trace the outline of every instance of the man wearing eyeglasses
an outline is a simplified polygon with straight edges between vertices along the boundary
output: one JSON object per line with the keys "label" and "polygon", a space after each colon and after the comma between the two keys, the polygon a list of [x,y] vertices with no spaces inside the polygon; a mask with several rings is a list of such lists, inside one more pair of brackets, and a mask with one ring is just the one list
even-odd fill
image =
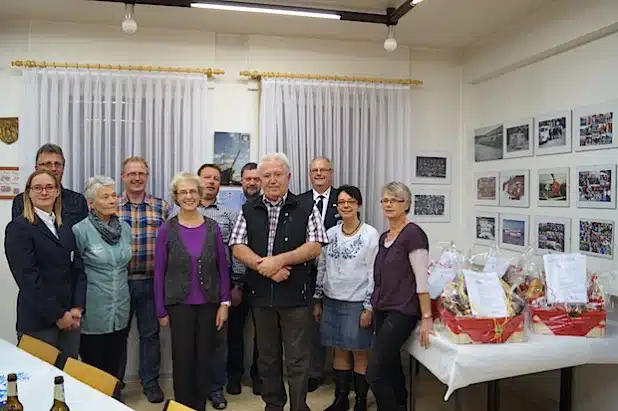
{"label": "man wearing eyeglasses", "polygon": [[[313,188],[299,196],[304,201],[309,202],[313,202],[320,213],[324,225],[327,230],[336,225],[340,217],[337,212],[336,201],[337,189],[332,187],[333,177],[333,171],[330,159],[323,157],[317,157],[312,160],[310,168],[310,180]],[[319,323],[315,323],[312,335],[310,369],[310,375],[308,391],[311,392],[317,390],[324,380],[324,370],[326,351],[321,342]],[[311,276],[312,282],[312,294],[315,290],[315,286],[317,278],[317,264],[313,264]]]}
{"label": "man wearing eyeglasses", "polygon": [[[124,193],[119,205],[118,212],[119,218],[129,224],[132,229],[132,248],[133,256],[129,265],[128,280],[131,297],[130,320],[136,314],[139,336],[139,373],[144,393],[150,403],[159,403],[164,401],[164,395],[158,383],[160,364],[160,349],[159,324],[155,310],[153,281],[154,271],[154,256],[156,235],[159,227],[168,217],[169,207],[165,200],[147,194],[146,189],[149,173],[149,167],[147,161],[140,157],[130,157],[124,161],[122,175],[124,187]],[[126,346],[119,373],[120,379],[124,377],[126,366]]]}
{"label": "man wearing eyeglasses", "polygon": [[[63,221],[70,227],[87,217],[89,212],[87,203],[85,197],[81,194],[73,191],[61,186],[62,214]],[[37,152],[35,170],[47,170],[54,174],[61,185],[65,166],[65,158],[61,147],[55,144],[48,143],[41,146]],[[12,218],[22,215],[24,207],[24,202],[23,193],[21,193],[13,199],[12,210]]]}

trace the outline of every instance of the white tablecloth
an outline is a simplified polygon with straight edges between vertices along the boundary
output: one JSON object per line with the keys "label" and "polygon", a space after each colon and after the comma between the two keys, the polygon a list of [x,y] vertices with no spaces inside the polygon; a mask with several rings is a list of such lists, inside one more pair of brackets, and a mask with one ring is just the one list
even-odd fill
{"label": "white tablecloth", "polygon": [[72,411],[127,411],[131,409],[118,401],[105,395],[68,375],[61,370],[34,357],[10,343],[0,339],[0,375],[5,376],[10,373],[23,373],[27,379],[18,381],[18,392],[19,398],[26,410],[44,411],[50,409],[53,401],[54,376],[64,376],[65,395],[67,404]]}
{"label": "white tablecloth", "polygon": [[453,343],[437,332],[431,339],[430,349],[421,348],[417,334],[412,336],[404,345],[403,349],[409,353],[421,363],[443,383],[447,386],[445,402],[455,390],[478,383],[587,364],[618,364],[618,324],[608,321],[606,338],[564,337],[539,335],[528,331],[527,342],[520,343],[463,345]]}

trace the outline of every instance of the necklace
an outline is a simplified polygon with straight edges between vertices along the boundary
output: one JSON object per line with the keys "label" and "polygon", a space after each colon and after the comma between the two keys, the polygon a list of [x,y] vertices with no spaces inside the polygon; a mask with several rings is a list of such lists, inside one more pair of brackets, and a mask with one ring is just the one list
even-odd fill
{"label": "necklace", "polygon": [[359,221],[359,223],[355,229],[350,232],[349,233],[345,231],[345,230],[342,225],[342,230],[343,234],[348,235],[348,236],[352,235],[358,231],[362,223],[362,222]]}

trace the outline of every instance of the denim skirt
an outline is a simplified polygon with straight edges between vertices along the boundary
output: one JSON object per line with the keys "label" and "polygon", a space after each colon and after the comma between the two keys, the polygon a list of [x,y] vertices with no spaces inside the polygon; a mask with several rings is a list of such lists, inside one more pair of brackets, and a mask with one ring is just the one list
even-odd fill
{"label": "denim skirt", "polygon": [[371,348],[373,339],[373,327],[363,328],[360,327],[360,316],[363,310],[363,302],[350,302],[331,299],[325,296],[323,298],[323,309],[320,326],[321,330],[321,340],[323,345],[327,347],[334,347],[346,350],[367,350]]}

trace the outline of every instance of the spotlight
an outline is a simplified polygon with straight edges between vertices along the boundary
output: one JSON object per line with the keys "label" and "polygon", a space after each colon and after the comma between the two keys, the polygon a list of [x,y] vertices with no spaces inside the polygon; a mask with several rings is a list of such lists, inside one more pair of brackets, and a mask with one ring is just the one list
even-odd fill
{"label": "spotlight", "polygon": [[125,18],[122,24],[122,30],[127,34],[135,34],[139,28],[135,19],[134,4],[125,3]]}
{"label": "spotlight", "polygon": [[394,26],[390,25],[388,27],[388,35],[385,41],[384,42],[384,49],[389,52],[395,51],[398,45],[398,44],[395,38],[394,37]]}

